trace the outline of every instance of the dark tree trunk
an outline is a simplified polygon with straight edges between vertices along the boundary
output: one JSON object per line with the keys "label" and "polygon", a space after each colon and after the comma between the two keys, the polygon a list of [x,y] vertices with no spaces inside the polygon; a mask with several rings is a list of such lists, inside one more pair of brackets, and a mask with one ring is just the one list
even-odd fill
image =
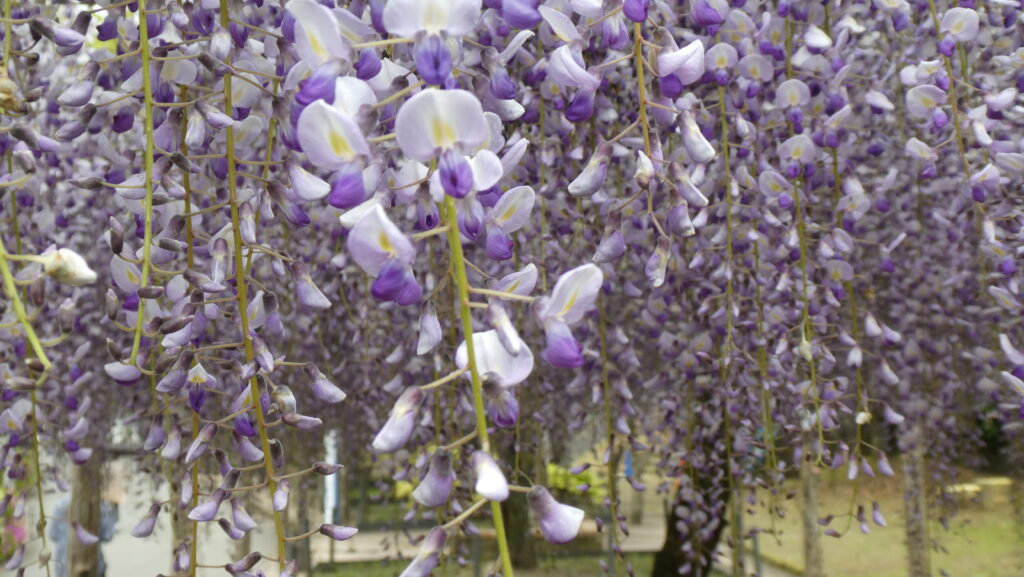
{"label": "dark tree trunk", "polygon": [[67,533],[68,577],[96,577],[98,573],[99,544],[86,546],[80,543],[70,525],[72,521],[78,521],[84,529],[95,535],[102,535],[101,526],[101,503],[103,492],[103,482],[102,459],[95,455],[83,465],[73,467],[72,494],[67,520],[54,520],[50,522],[68,523]]}
{"label": "dark tree trunk", "polygon": [[824,577],[824,558],[822,548],[821,531],[818,521],[819,515],[818,510],[820,478],[818,468],[815,462],[816,454],[814,450],[813,433],[804,433],[803,450],[800,473],[803,542],[805,577]]}
{"label": "dark tree trunk", "polygon": [[[537,566],[537,553],[534,541],[530,536],[530,520],[529,507],[525,494],[513,493],[502,504],[502,511],[505,521],[507,538],[511,559],[515,568],[532,569]],[[522,450],[519,455],[519,463],[520,469],[527,472],[530,476],[535,478],[534,471],[536,464],[536,444],[530,441],[525,441],[526,435],[522,435],[521,446]],[[510,442],[504,449],[504,461],[509,464],[515,462],[515,448]],[[529,430],[524,426],[522,432]]]}
{"label": "dark tree trunk", "polygon": [[[931,577],[930,561],[930,544],[927,525],[927,493],[924,468],[925,464],[924,449],[920,444],[916,444],[903,454],[904,498],[906,510],[906,524],[905,531],[909,566],[908,577]],[[912,432],[912,438],[920,439],[919,429]]]}
{"label": "dark tree trunk", "polygon": [[[682,517],[676,513],[686,505],[677,505],[669,508],[666,517],[666,538],[662,548],[655,556],[651,577],[706,577],[711,574],[716,550],[726,524],[720,521],[717,526],[702,537],[698,527],[694,526],[694,516]],[[723,492],[719,519],[723,519],[728,504],[726,500],[729,493]],[[693,542],[693,550],[697,552],[696,556],[686,553],[683,548],[688,540]],[[680,525],[689,528],[686,535],[680,531]]]}

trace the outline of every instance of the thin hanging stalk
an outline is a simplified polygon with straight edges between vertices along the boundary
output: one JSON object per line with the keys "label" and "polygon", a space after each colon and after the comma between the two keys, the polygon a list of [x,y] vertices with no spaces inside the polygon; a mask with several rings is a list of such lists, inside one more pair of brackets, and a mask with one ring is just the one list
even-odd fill
{"label": "thin hanging stalk", "polygon": [[[153,230],[153,174],[155,147],[153,120],[154,99],[153,101],[151,70],[151,56],[149,46],[149,34],[146,13],[146,0],[139,0],[139,38],[143,84],[144,108],[145,112],[144,127],[146,145],[144,155],[145,180],[143,258],[139,289],[147,287],[152,266],[151,253]],[[140,306],[136,315],[132,347],[128,364],[136,366],[143,332],[144,307]]]}
{"label": "thin hanging stalk", "polygon": [[[618,494],[616,480],[616,472],[619,462],[615,452],[615,432],[612,411],[612,395],[608,369],[609,365],[607,350],[607,320],[603,296],[599,294],[598,299],[600,351],[601,355],[601,373],[603,392],[604,416],[608,447],[609,463],[607,478],[609,495],[609,514],[610,518],[608,526],[612,541],[618,545],[620,541],[617,529],[618,518],[617,513],[617,506]],[[621,575],[621,560],[619,555],[614,555],[614,575]]]}
{"label": "thin hanging stalk", "polygon": [[[239,207],[237,193],[234,128],[230,125],[225,128],[229,202],[232,227],[233,255],[236,285],[236,297],[246,361],[251,362],[255,356],[250,333],[248,312],[248,288],[242,254],[244,244],[241,237]],[[277,483],[266,425],[261,403],[258,380],[254,375],[249,380],[251,402],[256,417],[266,475],[266,484],[271,500],[277,488]],[[282,568],[286,560],[285,543],[286,537],[280,512],[274,510],[273,515],[276,534],[277,550],[277,559]],[[232,114],[232,75],[229,71],[224,77],[223,82],[224,106],[227,114]],[[220,25],[225,30],[229,28],[229,0],[220,0]],[[231,65],[232,59],[229,53],[226,64]]]}
{"label": "thin hanging stalk", "polygon": [[729,359],[733,344],[733,305],[734,291],[732,265],[734,257],[732,211],[730,149],[725,86],[718,87],[722,151],[724,166],[724,190],[726,213],[726,333],[721,352],[721,375],[725,399],[723,404],[729,493],[730,531],[733,543],[732,552],[732,573],[734,577],[740,577],[743,572],[743,559],[740,522],[741,508],[737,506],[737,499],[733,466],[730,400],[728,383],[729,373]]}
{"label": "thin hanging stalk", "polygon": [[[42,364],[43,370],[37,378],[31,392],[32,435],[33,440],[35,483],[40,519],[38,526],[43,549],[47,549],[47,540],[45,532],[46,518],[42,487],[42,479],[40,461],[40,446],[38,434],[37,395],[37,390],[46,380],[52,367],[51,363],[27,315],[16,286],[15,281],[10,269],[7,250],[0,234],[0,274],[3,278],[4,291],[12,305],[18,322],[22,327],[25,337],[37,359]],[[48,562],[46,566],[47,576],[51,575]]]}
{"label": "thin hanging stalk", "polygon": [[[182,183],[185,193],[185,208],[186,260],[189,271],[194,268],[194,232],[191,213],[192,209],[191,198],[192,194],[189,170],[182,170]],[[192,520],[190,524],[191,543],[189,549],[190,561],[189,576],[195,577],[198,559],[198,521]],[[198,504],[199,496],[199,473],[197,464],[193,464],[190,474],[193,493],[190,506],[190,510],[195,508]],[[186,134],[188,122],[188,108],[184,107],[182,111],[180,142],[179,146],[183,155],[188,156],[188,148],[186,142]],[[191,429],[192,437],[195,438],[199,433],[199,413],[192,410]],[[187,102],[188,88],[182,86],[180,96],[181,102]],[[165,419],[167,426],[171,426],[169,419]],[[199,361],[193,360],[192,365]]]}
{"label": "thin hanging stalk", "polygon": [[[481,450],[493,455],[487,429],[486,414],[483,398],[482,381],[477,367],[474,347],[472,321],[470,313],[469,285],[462,245],[459,235],[457,208],[453,197],[446,195],[444,202],[444,216],[447,222],[449,247],[454,287],[457,292],[462,329],[467,348],[468,363],[471,380],[477,433],[480,439]],[[492,500],[491,509],[504,577],[513,577],[513,572],[500,503]]]}

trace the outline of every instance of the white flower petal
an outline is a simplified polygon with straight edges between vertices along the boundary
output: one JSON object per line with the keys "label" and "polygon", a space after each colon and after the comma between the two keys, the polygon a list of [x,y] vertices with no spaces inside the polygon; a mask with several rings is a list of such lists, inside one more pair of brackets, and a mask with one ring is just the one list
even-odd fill
{"label": "white flower petal", "polygon": [[377,276],[387,260],[393,258],[406,264],[410,263],[415,255],[415,249],[412,243],[389,218],[380,204],[376,202],[352,229],[348,237],[348,249],[355,261],[368,275]]}
{"label": "white flower petal", "polygon": [[399,146],[406,155],[422,162],[431,161],[440,150],[451,149],[474,151],[487,141],[489,130],[480,102],[472,93],[462,90],[440,90],[431,88],[422,91],[410,98],[400,109],[397,115],[395,132]]}
{"label": "white flower petal", "polygon": [[297,137],[302,148],[311,162],[318,167],[329,170],[336,170],[359,155],[369,155],[369,148],[364,136],[355,121],[340,110],[329,105],[322,100],[317,100],[305,108],[300,115],[297,125]]}
{"label": "white flower petal", "polygon": [[552,292],[550,299],[541,315],[545,319],[556,319],[568,325],[572,325],[580,321],[586,313],[593,309],[603,282],[604,275],[600,268],[593,264],[587,264],[571,270],[562,275],[557,282]]}
{"label": "white flower petal", "polygon": [[[480,375],[485,377],[491,382],[503,387],[514,386],[524,381],[531,374],[534,364],[533,354],[525,343],[520,341],[519,354],[515,355],[510,354],[502,343],[495,329],[473,334],[473,343],[477,370]],[[463,341],[457,350],[455,360],[457,366],[464,369],[468,364],[467,342]]]}
{"label": "white flower petal", "polygon": [[331,10],[313,0],[290,0],[286,9],[292,14],[300,28],[296,34],[296,48],[302,60],[313,69],[334,58],[347,60],[349,56],[349,48],[339,32],[337,20]]}
{"label": "white flower petal", "polygon": [[530,186],[520,186],[509,190],[502,196],[490,211],[490,219],[507,233],[513,232],[523,227],[529,220],[535,201],[535,192]]}

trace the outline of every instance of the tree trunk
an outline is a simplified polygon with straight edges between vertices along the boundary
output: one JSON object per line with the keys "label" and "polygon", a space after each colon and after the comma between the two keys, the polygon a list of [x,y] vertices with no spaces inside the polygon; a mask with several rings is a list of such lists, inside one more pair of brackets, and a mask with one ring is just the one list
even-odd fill
{"label": "tree trunk", "polygon": [[[728,506],[728,492],[724,491],[717,497],[712,496],[706,502],[718,501],[721,510],[715,515],[703,515],[694,511],[690,504],[681,502],[669,508],[666,515],[666,536],[662,549],[656,553],[651,577],[706,577],[711,575],[717,547],[726,524],[724,521],[725,511]],[[709,519],[718,523],[713,527],[700,527]],[[688,541],[692,544],[691,553],[687,553],[683,548]],[[711,489],[710,484],[704,484],[704,489]]]}
{"label": "tree trunk", "polygon": [[[904,498],[906,517],[906,544],[909,564],[907,577],[931,577],[929,540],[927,522],[927,511],[924,448],[916,443],[905,452],[902,459],[904,478]],[[911,437],[920,439],[919,435],[912,434]]]}
{"label": "tree trunk", "polygon": [[[506,527],[506,532],[511,560],[515,568],[530,569],[537,568],[537,553],[534,541],[530,536],[530,519],[528,502],[525,495],[513,493],[502,504],[502,511]],[[532,473],[535,466],[535,446],[531,443],[521,441],[522,450],[519,456],[521,469]],[[506,463],[513,463],[515,459],[515,447],[511,443],[504,450],[504,459]]]}
{"label": "tree trunk", "polygon": [[805,433],[804,436],[800,475],[804,563],[804,577],[824,577],[825,575],[820,526],[818,524],[819,515],[818,511],[820,476],[815,460],[816,453],[814,449],[812,433]]}
{"label": "tree trunk", "polygon": [[[304,534],[310,530],[310,524],[309,511],[311,504],[309,498],[315,494],[315,488],[307,485],[313,481],[310,479],[302,479],[306,482],[300,482],[298,494],[298,521],[297,533]],[[313,575],[314,570],[312,560],[311,539],[307,538],[302,540],[299,545],[298,558],[299,567],[305,568],[308,575]],[[303,487],[304,484],[308,486]]]}
{"label": "tree trunk", "polygon": [[71,521],[78,521],[84,529],[97,536],[102,535],[101,526],[101,503],[103,492],[103,482],[102,459],[96,454],[83,465],[73,467],[72,493],[67,520],[52,521],[68,523],[67,533],[68,577],[97,577],[99,562],[99,544],[87,546],[80,543],[71,527]]}

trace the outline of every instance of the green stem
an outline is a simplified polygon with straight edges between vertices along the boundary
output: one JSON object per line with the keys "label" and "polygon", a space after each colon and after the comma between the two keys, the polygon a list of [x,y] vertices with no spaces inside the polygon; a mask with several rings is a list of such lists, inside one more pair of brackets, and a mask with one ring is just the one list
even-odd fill
{"label": "green stem", "polygon": [[734,292],[732,268],[733,258],[733,237],[730,154],[728,121],[725,86],[719,86],[718,91],[721,128],[721,142],[724,165],[724,191],[726,210],[726,264],[727,268],[726,303],[726,331],[725,340],[721,353],[721,375],[725,393],[723,407],[726,444],[730,518],[730,530],[733,543],[732,552],[732,572],[734,577],[740,577],[743,572],[742,544],[740,530],[740,509],[737,505],[737,498],[733,468],[730,399],[728,383],[731,349],[733,345],[733,302]]}
{"label": "green stem", "polygon": [[[612,395],[608,369],[609,365],[607,350],[607,319],[603,296],[599,294],[598,299],[600,348],[602,362],[601,367],[601,374],[604,400],[604,414],[609,458],[609,466],[606,470],[609,495],[609,511],[610,519],[608,525],[613,542],[619,545],[617,506],[618,499],[616,478],[618,471],[618,459],[615,452],[615,433],[612,409]],[[621,560],[618,554],[614,556],[614,575],[621,576]]]}
{"label": "green stem", "polygon": [[[155,144],[153,122],[153,100],[150,61],[149,34],[146,13],[146,0],[139,0],[138,9],[140,46],[145,116],[144,125],[146,144],[144,157],[145,167],[144,231],[143,246],[143,261],[139,289],[147,287],[151,266],[151,251],[153,230],[153,172]],[[128,364],[136,365],[142,338],[144,319],[144,307],[140,307],[136,315],[132,347]]]}
{"label": "green stem", "polygon": [[[231,125],[225,128],[229,201],[232,226],[233,254],[236,284],[236,294],[246,361],[251,362],[254,358],[254,353],[249,326],[248,309],[248,289],[242,253],[244,246],[240,231],[239,204],[237,198],[236,166],[234,129]],[[268,491],[271,501],[277,488],[276,474],[272,460],[269,439],[261,402],[258,379],[254,376],[249,379],[250,397],[257,422],[257,426],[264,458],[264,466]],[[277,558],[282,568],[285,562],[285,535],[281,513],[275,510],[273,514],[277,546]],[[226,113],[232,115],[232,76],[230,72],[223,78],[223,89]],[[229,27],[229,0],[220,0],[220,25],[226,31]],[[232,60],[230,53],[227,58],[227,64],[231,66]]]}
{"label": "green stem", "polygon": [[[801,341],[809,343],[813,328],[810,317],[808,261],[807,255],[808,247],[806,228],[801,199],[802,179],[798,179],[794,188],[794,206],[796,214],[800,249],[801,289],[801,302],[802,306],[801,319]],[[810,386],[813,397],[817,428],[817,434],[819,442],[817,460],[820,462],[824,445],[824,430],[820,415],[820,399],[817,382],[816,364],[813,357],[813,348],[807,361],[809,368]]]}
{"label": "green stem", "polygon": [[[444,215],[449,228],[448,233],[449,247],[454,284],[457,292],[462,329],[467,348],[467,356],[472,385],[473,401],[476,418],[476,426],[482,450],[492,454],[487,426],[481,379],[476,362],[472,323],[470,311],[469,284],[466,272],[466,266],[458,227],[457,208],[453,197],[446,195],[444,202]],[[491,501],[491,509],[504,577],[513,577],[513,572],[500,503]]]}

